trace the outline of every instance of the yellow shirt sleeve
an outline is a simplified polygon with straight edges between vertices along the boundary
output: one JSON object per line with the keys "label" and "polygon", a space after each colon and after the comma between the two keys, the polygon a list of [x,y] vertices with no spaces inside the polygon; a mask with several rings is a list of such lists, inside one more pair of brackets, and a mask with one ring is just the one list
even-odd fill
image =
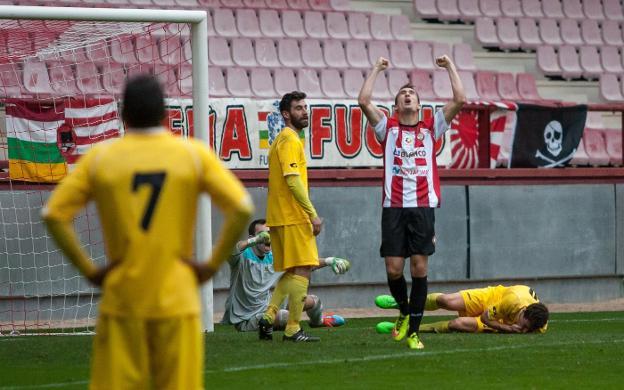
{"label": "yellow shirt sleeve", "polygon": [[300,175],[299,169],[301,149],[302,149],[301,141],[291,135],[290,135],[277,145],[277,152],[283,176],[294,175]]}

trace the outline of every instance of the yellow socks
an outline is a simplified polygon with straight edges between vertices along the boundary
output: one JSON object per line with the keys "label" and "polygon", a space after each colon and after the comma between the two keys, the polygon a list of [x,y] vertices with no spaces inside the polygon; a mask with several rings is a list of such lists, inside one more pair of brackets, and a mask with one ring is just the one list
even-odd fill
{"label": "yellow socks", "polygon": [[302,314],[308,289],[309,281],[307,278],[290,273],[286,273],[284,279],[287,275],[288,304],[289,318],[284,334],[286,336],[292,336],[300,330],[300,326],[299,324]]}
{"label": "yellow socks", "polygon": [[427,295],[427,296],[425,304],[425,309],[426,311],[430,311],[439,309],[439,307],[436,301],[438,296],[443,295],[440,293],[431,293]]}
{"label": "yellow socks", "polygon": [[273,324],[280,306],[281,306],[284,300],[288,294],[288,282],[287,277],[289,274],[285,273],[279,280],[276,286],[270,301],[268,308],[264,314],[264,318]]}
{"label": "yellow socks", "polygon": [[425,324],[421,324],[419,328],[419,332],[426,333],[448,333],[450,332],[449,327],[449,322],[451,321],[446,320],[448,321],[442,321],[433,323]]}

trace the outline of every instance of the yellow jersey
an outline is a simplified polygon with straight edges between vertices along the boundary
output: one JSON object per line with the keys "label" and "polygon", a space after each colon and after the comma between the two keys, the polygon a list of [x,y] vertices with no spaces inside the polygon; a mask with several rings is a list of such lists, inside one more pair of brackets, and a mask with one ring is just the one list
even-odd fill
{"label": "yellow jersey", "polygon": [[43,213],[61,221],[70,221],[92,199],[95,203],[99,214],[108,261],[121,263],[105,277],[99,310],[110,315],[141,318],[159,318],[200,313],[200,307],[197,278],[191,268],[181,261],[193,257],[194,228],[199,195],[204,192],[210,195],[213,203],[223,210],[248,208],[249,196],[238,179],[219,161],[215,154],[198,141],[181,139],[163,130],[156,133],[129,132],[124,138],[93,148],[80,159],[75,169],[54,190]]}
{"label": "yellow jersey", "polygon": [[[494,291],[493,296],[490,301],[491,303],[488,307],[488,315],[490,319],[495,319],[506,324],[511,325],[517,322],[520,311],[532,304],[540,302],[535,292],[530,287],[523,285],[516,285],[508,287],[497,286]],[[547,324],[539,331],[546,331]]]}
{"label": "yellow jersey", "polygon": [[299,175],[307,193],[308,190],[307,167],[303,143],[296,131],[285,126],[274,140],[269,151],[269,178],[267,204],[267,226],[281,226],[299,224],[309,224],[310,219],[304,210],[295,199],[288,186],[285,177],[289,175]]}

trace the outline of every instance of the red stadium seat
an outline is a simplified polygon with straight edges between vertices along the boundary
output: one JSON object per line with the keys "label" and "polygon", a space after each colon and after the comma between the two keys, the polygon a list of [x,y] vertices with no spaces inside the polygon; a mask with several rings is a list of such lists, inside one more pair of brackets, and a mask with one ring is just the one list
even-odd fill
{"label": "red stadium seat", "polygon": [[57,94],[66,95],[78,95],[79,93],[77,88],[74,74],[70,63],[64,64],[60,62],[51,62],[47,64],[49,71],[50,84],[52,88]]}
{"label": "red stadium seat", "polygon": [[236,25],[239,32],[243,37],[257,38],[262,36],[262,32],[260,30],[260,26],[257,15],[255,10],[251,9],[236,9]]}
{"label": "red stadium seat", "polygon": [[349,29],[350,34],[353,38],[358,39],[369,40],[372,38],[369,25],[369,18],[367,14],[358,12],[352,12],[347,14],[347,18]]}
{"label": "red stadium seat", "polygon": [[437,70],[433,72],[433,89],[435,94],[437,98],[447,100],[452,99],[453,95],[450,80],[447,72],[443,70]]}
{"label": "red stadium seat", "polygon": [[620,21],[624,20],[624,15],[621,2],[620,0],[603,0],[604,13],[606,17],[606,19]]}
{"label": "red stadium seat", "polygon": [[234,63],[239,66],[246,67],[252,67],[259,66],[254,55],[254,51],[251,39],[249,38],[234,38],[231,42],[232,54],[232,58]]}
{"label": "red stadium seat", "polygon": [[278,41],[278,56],[280,61],[284,66],[297,68],[303,66],[299,45],[297,40],[293,39],[283,39]]}
{"label": "red stadium seat", "polygon": [[500,100],[500,98],[497,87],[496,73],[488,71],[477,71],[476,74],[476,84],[477,90],[482,99],[493,100]]}
{"label": "red stadium seat", "polygon": [[81,93],[86,94],[94,95],[103,93],[104,89],[100,81],[100,72],[94,63],[88,63],[84,63],[76,64],[76,74],[77,88]]}
{"label": "red stadium seat", "polygon": [[562,71],[560,66],[558,57],[553,46],[541,46],[537,48],[537,67],[544,75],[549,76],[556,76],[561,75]]}
{"label": "red stadium seat", "polygon": [[622,31],[619,22],[611,20],[606,20],[602,22],[602,36],[603,40],[606,45],[617,46],[622,46],[623,44]]}
{"label": "red stadium seat", "polygon": [[390,20],[390,15],[378,14],[374,13],[370,15],[369,23],[370,21],[370,32],[373,39],[382,40],[392,40],[393,36],[391,31]]}
{"label": "red stadium seat", "polygon": [[624,72],[621,59],[620,54],[617,47],[611,46],[602,46],[600,50],[600,58],[602,67],[606,72],[615,73],[620,73]]}
{"label": "red stadium seat", "polygon": [[309,37],[319,39],[325,39],[329,37],[327,33],[325,21],[324,17],[322,13],[317,11],[308,11],[304,13],[304,27],[306,32]]}
{"label": "red stadium seat", "polygon": [[314,39],[307,39],[302,41],[301,40],[301,45],[302,61],[306,67],[315,68],[323,68],[327,67],[323,57],[323,52],[321,46],[321,41]]}
{"label": "red stadium seat", "polygon": [[560,31],[562,39],[566,44],[573,45],[582,45],[584,41],[581,37],[581,32],[578,21],[574,19],[563,19],[560,23]]}
{"label": "red stadium seat", "polygon": [[414,0],[414,10],[417,16],[419,16],[424,19],[437,19],[439,14],[436,5],[436,0]]}
{"label": "red stadium seat", "polygon": [[532,18],[522,18],[518,20],[518,33],[521,44],[522,47],[534,50],[543,43],[539,34],[539,29],[536,23],[536,20]]}
{"label": "red stadium seat", "polygon": [[340,73],[337,69],[322,69],[320,75],[320,79],[321,89],[325,97],[333,99],[341,98],[345,98],[346,96],[343,86],[343,82]]}
{"label": "red stadium seat", "polygon": [[323,49],[323,56],[327,65],[331,68],[346,68],[349,66],[346,58],[345,49],[341,40],[328,40],[324,42]]}
{"label": "red stadium seat", "polygon": [[405,41],[409,41],[413,40],[411,29],[410,22],[407,16],[403,15],[392,15],[390,20],[391,26],[391,30],[393,37],[397,40]]}
{"label": "red stadium seat", "polygon": [[622,129],[607,129],[603,131],[605,137],[607,154],[609,155],[609,164],[616,166],[620,166],[623,164],[622,155]]}
{"label": "red stadium seat", "polygon": [[597,166],[605,166],[609,164],[610,158],[607,152],[604,136],[601,130],[585,128],[583,135],[584,149],[588,156],[590,165]]}
{"label": "red stadium seat", "polygon": [[523,15],[529,18],[540,18],[544,17],[540,0],[522,0],[521,2],[522,8]]}
{"label": "red stadium seat", "polygon": [[475,25],[475,36],[480,45],[484,47],[498,47],[499,43],[497,34],[496,27],[492,18],[477,18]]}
{"label": "red stadium seat", "polygon": [[236,22],[233,10],[226,8],[219,8],[213,10],[213,19],[214,27],[215,31],[218,36],[227,37],[237,37],[239,33],[236,27]]}
{"label": "red stadium seat", "polygon": [[410,70],[414,68],[408,43],[405,41],[390,41],[390,60],[391,64],[394,68],[403,69],[408,69]]}
{"label": "red stadium seat", "polygon": [[259,17],[260,29],[263,35],[263,36],[273,38],[281,38],[285,37],[284,33],[281,27],[281,23],[278,12],[272,9],[265,10],[259,10]]}
{"label": "red stadium seat", "polygon": [[521,97],[517,89],[514,74],[507,72],[501,72],[496,75],[497,83],[497,89],[498,93],[502,99],[507,100],[512,100],[514,101],[521,100]]}
{"label": "red stadium seat", "polygon": [[564,15],[562,7],[560,0],[542,0],[542,10],[546,18],[563,19]]}
{"label": "red stadium seat", "polygon": [[416,91],[419,95],[421,100],[430,100],[436,98],[433,88],[433,84],[432,75],[430,71],[424,70],[413,70],[410,74],[410,80],[414,87]]}
{"label": "red stadium seat", "polygon": [[513,18],[518,18],[524,16],[522,9],[520,0],[501,0],[501,10],[502,14],[506,17]]}
{"label": "red stadium seat", "polygon": [[448,21],[454,21],[460,19],[461,15],[458,8],[457,0],[438,0],[436,5],[438,10],[438,19]]}
{"label": "red stadium seat", "polygon": [[295,77],[293,69],[279,68],[274,71],[274,76],[275,90],[279,97],[289,92],[297,90],[297,81]]}
{"label": "red stadium seat", "polygon": [[458,71],[461,80],[464,87],[466,98],[470,101],[480,100],[479,92],[477,91],[473,73],[469,71]]}
{"label": "red stadium seat", "polygon": [[323,98],[325,97],[322,90],[321,91],[319,76],[317,70],[304,68],[302,69],[298,69],[297,72],[298,90],[305,91],[309,98]]}
{"label": "red stadium seat", "polygon": [[517,82],[517,89],[520,96],[523,100],[530,100],[534,101],[543,100],[539,93],[537,89],[536,82],[533,74],[529,73],[519,73],[516,78]]}
{"label": "red stadium seat", "polygon": [[38,95],[49,95],[53,93],[49,77],[48,70],[45,63],[36,61],[27,61],[24,63],[23,74],[23,84],[26,90],[30,93]]}
{"label": "red stadium seat", "polygon": [[217,37],[208,37],[208,58],[210,63],[214,65],[219,66],[226,67],[234,65],[231,54],[229,44],[225,38]]}
{"label": "red stadium seat", "polygon": [[581,46],[579,49],[580,64],[583,72],[583,77],[587,79],[598,79],[603,72],[597,48],[594,46]]}
{"label": "red stadium seat", "polygon": [[368,58],[371,64],[375,64],[378,58],[381,57],[388,59],[391,57],[389,52],[387,43],[384,41],[371,41],[368,46]]}
{"label": "red stadium seat", "polygon": [[615,102],[620,102],[624,101],[620,84],[620,81],[617,74],[604,73],[606,74],[601,75],[599,87],[601,96],[604,100]]}
{"label": "red stadium seat", "polygon": [[270,70],[267,68],[255,68],[250,70],[250,80],[252,93],[257,97],[263,98],[267,98],[276,97],[273,79]]}
{"label": "red stadium seat", "polygon": [[473,22],[478,18],[482,16],[482,14],[479,8],[479,0],[458,0],[458,10],[460,14],[461,20]]}
{"label": "red stadium seat", "polygon": [[56,33],[48,31],[38,31],[32,33],[31,37],[33,45],[33,49],[36,51],[47,47],[59,37]]}
{"label": "red stadium seat", "polygon": [[562,0],[562,7],[565,17],[575,19],[584,19],[585,17],[583,12],[583,8],[580,0]]}
{"label": "red stadium seat", "polygon": [[516,49],[520,47],[521,43],[518,34],[518,29],[515,20],[510,18],[498,18],[496,22],[497,26],[497,36],[498,34],[499,47],[503,49]]}
{"label": "red stadium seat", "polygon": [[281,65],[278,58],[277,49],[275,43],[272,39],[263,39],[265,38],[255,40],[256,58],[259,66],[264,67],[269,67],[271,68],[280,67]]}
{"label": "red stadium seat", "polygon": [[345,13],[339,12],[328,12],[326,15],[326,22],[328,34],[331,38],[336,39],[351,39]]}
{"label": "red stadium seat", "polygon": [[372,65],[368,58],[368,52],[366,48],[365,42],[361,40],[350,40],[346,42],[346,54],[348,63],[352,66],[358,68],[362,68],[369,69]]}
{"label": "red stadium seat", "polygon": [[347,96],[351,98],[357,98],[359,94],[360,89],[364,81],[364,77],[361,70],[355,69],[348,69],[344,71],[343,76],[344,89]]}
{"label": "red stadium seat", "polygon": [[284,32],[287,37],[296,38],[306,38],[307,36],[303,24],[303,20],[300,12],[295,10],[286,10],[281,12],[282,22],[282,27]]}
{"label": "red stadium seat", "polygon": [[502,16],[502,13],[500,7],[500,0],[480,0],[479,4],[482,15],[486,17],[492,18],[496,18]]}
{"label": "red stadium seat", "polygon": [[474,63],[474,60],[471,45],[464,43],[458,43],[453,46],[453,57],[456,65],[458,69],[463,70],[472,71],[476,71],[476,67]]}
{"label": "red stadium seat", "polygon": [[419,41],[414,41],[411,46],[412,60],[415,67],[419,69],[434,70],[435,66],[433,60],[433,56],[432,49],[431,45],[427,42]]}
{"label": "red stadium seat", "polygon": [[559,48],[558,56],[559,60],[559,64],[561,68],[562,72],[561,74],[563,78],[570,79],[579,78],[583,72],[580,65],[579,56],[574,46],[564,45]]}
{"label": "red stadium seat", "polygon": [[560,30],[556,20],[554,19],[544,19],[539,19],[540,36],[544,44],[551,45],[562,45],[563,43],[562,38],[561,40]]}
{"label": "red stadium seat", "polygon": [[581,30],[583,39],[587,45],[601,45],[603,44],[600,27],[597,20],[584,19],[581,23]]}
{"label": "red stadium seat", "polygon": [[252,96],[248,73],[245,69],[241,68],[235,68],[231,67],[226,69],[226,85],[230,95],[236,97],[248,97]]}

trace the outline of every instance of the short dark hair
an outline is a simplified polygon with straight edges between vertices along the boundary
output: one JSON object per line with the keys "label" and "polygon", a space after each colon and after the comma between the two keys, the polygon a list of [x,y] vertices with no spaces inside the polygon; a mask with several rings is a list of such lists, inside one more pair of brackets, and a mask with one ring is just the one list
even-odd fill
{"label": "short dark hair", "polygon": [[251,222],[248,228],[248,232],[250,236],[254,236],[256,234],[255,230],[257,225],[262,225],[266,224],[266,220],[264,219],[256,219]]}
{"label": "short dark hair", "polygon": [[524,316],[530,323],[529,332],[533,332],[538,330],[543,327],[547,323],[549,316],[549,312],[547,308],[544,304],[540,303],[535,303],[530,305],[525,309]]}
{"label": "short dark hair", "polygon": [[297,101],[305,99],[307,95],[303,92],[297,91],[291,91],[293,92],[286,93],[282,98],[280,102],[279,107],[280,113],[284,111],[285,111],[289,112],[290,110],[292,101]]}
{"label": "short dark hair", "polygon": [[396,95],[395,96],[395,100],[394,102],[396,107],[398,98],[399,92],[403,89],[408,88],[413,89],[418,99],[418,103],[420,104],[420,98],[418,93],[415,88],[411,82],[409,82],[400,87]]}
{"label": "short dark hair", "polygon": [[156,77],[148,74],[143,74],[128,79],[125,87],[123,96],[122,117],[123,121],[128,127],[137,128],[142,128],[155,127],[160,125],[165,115],[164,94],[161,86]]}

